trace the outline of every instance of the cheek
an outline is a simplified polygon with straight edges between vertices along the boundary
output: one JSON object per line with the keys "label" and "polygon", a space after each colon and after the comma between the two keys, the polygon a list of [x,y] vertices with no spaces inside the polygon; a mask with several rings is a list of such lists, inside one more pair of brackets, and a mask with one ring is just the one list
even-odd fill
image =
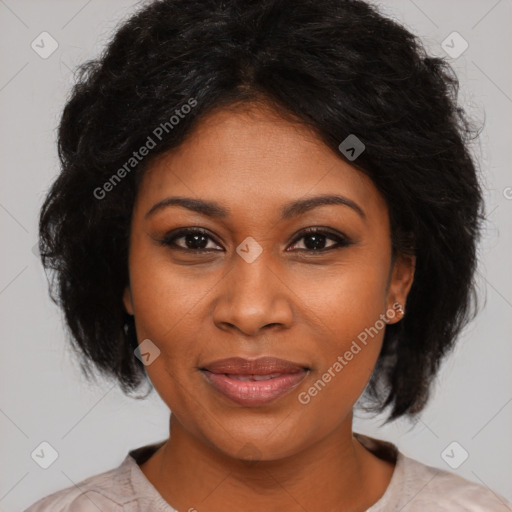
{"label": "cheek", "polygon": [[329,323],[325,335],[317,347],[319,356],[317,365],[312,373],[307,387],[299,392],[297,397],[298,401],[304,408],[305,413],[314,418],[319,418],[326,424],[336,424],[350,412],[357,400],[363,392],[373,371],[381,349],[386,323],[378,316],[365,311],[356,315],[346,314],[338,316],[337,321]]}
{"label": "cheek", "polygon": [[365,250],[357,253],[353,253],[344,261],[329,268],[310,269],[306,272],[297,271],[289,276],[290,285],[299,298],[305,312],[312,311],[311,323],[316,316],[318,325],[323,325],[336,332],[335,338],[340,340],[356,336],[365,328],[374,324],[386,307],[387,289],[389,276],[390,258],[386,258],[386,252]]}
{"label": "cheek", "polygon": [[155,389],[166,403],[178,404],[183,400],[188,400],[182,384],[187,374],[196,363],[197,351],[191,350],[191,345],[197,338],[197,324],[194,320],[195,308],[200,307],[201,300],[205,295],[201,281],[197,279],[197,284],[202,286],[194,286],[193,282],[185,277],[187,270],[173,266],[144,247],[133,245],[130,257],[130,283],[134,306],[138,342],[148,339],[158,348],[159,354],[145,369]]}
{"label": "cheek", "polygon": [[165,252],[156,250],[143,243],[133,246],[130,258],[130,281],[139,338],[143,337],[158,340],[163,343],[168,339],[173,339],[177,331],[181,333],[188,323],[187,317],[194,314],[194,308],[199,306],[214,282],[211,278],[203,278],[198,271],[190,267],[173,265],[165,256]]}
{"label": "cheek", "polygon": [[383,258],[382,264],[375,261],[366,263],[362,261],[344,268],[313,284],[307,279],[303,279],[303,297],[309,300],[304,302],[313,313],[311,317],[319,330],[316,334],[317,344],[318,364],[311,378],[311,385],[298,397],[299,403],[310,409],[309,413],[322,415],[325,419],[335,421],[340,415],[349,411],[363,391],[372,373],[379,355],[386,326],[384,320],[388,271],[388,262]]}
{"label": "cheek", "polygon": [[194,306],[198,307],[199,297],[197,288],[184,285],[184,279],[169,271],[170,266],[163,267],[153,264],[150,271],[141,272],[131,283],[135,309],[137,335],[139,342],[146,339],[152,340],[160,353],[145,369],[156,391],[164,402],[179,416],[186,415],[186,411],[193,410],[197,405],[197,397],[193,397],[193,388],[187,385],[190,373],[197,362],[197,350],[192,349],[197,339],[197,322],[194,322]]}

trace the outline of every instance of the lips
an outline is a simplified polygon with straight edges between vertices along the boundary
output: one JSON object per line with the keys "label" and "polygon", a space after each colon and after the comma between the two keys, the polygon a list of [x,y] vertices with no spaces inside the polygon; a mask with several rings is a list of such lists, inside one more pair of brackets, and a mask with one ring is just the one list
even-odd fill
{"label": "lips", "polygon": [[264,405],[286,394],[299,385],[308,373],[309,368],[303,365],[282,359],[267,357],[252,360],[236,357],[215,361],[207,364],[201,369],[208,383],[217,391],[239,405],[252,406]]}
{"label": "lips", "polygon": [[238,357],[234,357],[215,361],[207,364],[202,368],[214,373],[230,374],[239,375],[254,375],[259,376],[264,375],[296,373],[301,370],[309,368],[304,365],[281,359],[272,357],[263,357],[251,360]]}

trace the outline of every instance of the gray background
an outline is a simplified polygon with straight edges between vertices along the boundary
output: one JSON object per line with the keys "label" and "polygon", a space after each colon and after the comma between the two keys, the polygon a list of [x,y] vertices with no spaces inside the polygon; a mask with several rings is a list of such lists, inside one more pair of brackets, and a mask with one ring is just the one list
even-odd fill
{"label": "gray background", "polygon": [[[127,17],[138,3],[131,0],[44,0],[0,0],[1,73],[0,78],[0,153],[1,157],[0,226],[2,245],[0,271],[0,320],[2,352],[0,362],[0,509],[17,512],[47,494],[119,465],[129,449],[167,438],[168,410],[155,392],[144,402],[125,397],[110,383],[87,384],[82,378],[77,364],[66,344],[60,311],[48,300],[46,279],[33,249],[37,239],[37,215],[46,191],[58,171],[55,143],[57,122],[72,81],[72,69],[83,60],[97,56],[118,23]],[[432,54],[446,56],[441,43],[456,30],[470,45],[460,57],[450,59],[461,81],[461,101],[471,116],[486,126],[474,150],[484,174],[489,219],[480,251],[479,283],[482,311],[465,331],[455,352],[444,364],[429,405],[416,427],[402,420],[382,429],[378,426],[382,418],[357,418],[354,430],[395,442],[405,454],[483,484],[512,501],[512,344],[512,276],[510,271],[512,194],[510,118],[512,107],[511,38],[512,0],[395,0],[381,3],[382,10],[421,36]],[[30,455],[43,440],[48,442],[58,451],[58,459],[47,469],[40,468]],[[59,46],[51,56],[43,60],[30,46],[44,30],[50,33]],[[454,440],[459,444],[448,454],[456,462],[466,450],[470,456],[457,469],[450,468],[441,455]]]}

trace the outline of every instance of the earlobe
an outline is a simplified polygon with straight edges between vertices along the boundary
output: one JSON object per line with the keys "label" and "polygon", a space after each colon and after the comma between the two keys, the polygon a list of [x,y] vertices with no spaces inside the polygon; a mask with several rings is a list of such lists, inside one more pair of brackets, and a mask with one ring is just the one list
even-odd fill
{"label": "earlobe", "polygon": [[391,281],[389,286],[387,300],[387,311],[393,311],[393,314],[387,315],[389,319],[388,323],[395,323],[402,319],[405,314],[405,306],[409,292],[414,280],[416,257],[412,255],[406,255],[400,252],[396,257],[393,267]]}
{"label": "earlobe", "polygon": [[126,310],[130,315],[134,315],[134,311],[132,298],[131,291],[129,286],[127,286],[124,291],[123,298],[123,303]]}

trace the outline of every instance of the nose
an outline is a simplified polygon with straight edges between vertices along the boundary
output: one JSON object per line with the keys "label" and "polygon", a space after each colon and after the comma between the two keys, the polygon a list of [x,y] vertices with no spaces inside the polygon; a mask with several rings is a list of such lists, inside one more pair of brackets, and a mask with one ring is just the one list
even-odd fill
{"label": "nose", "polygon": [[279,274],[279,270],[271,267],[268,260],[261,255],[251,264],[237,256],[233,265],[216,287],[217,296],[215,297],[213,311],[213,320],[216,326],[224,331],[235,328],[244,334],[250,336],[257,335],[261,330],[279,326],[284,329],[291,326],[293,318],[293,310],[290,298],[294,294]]}

